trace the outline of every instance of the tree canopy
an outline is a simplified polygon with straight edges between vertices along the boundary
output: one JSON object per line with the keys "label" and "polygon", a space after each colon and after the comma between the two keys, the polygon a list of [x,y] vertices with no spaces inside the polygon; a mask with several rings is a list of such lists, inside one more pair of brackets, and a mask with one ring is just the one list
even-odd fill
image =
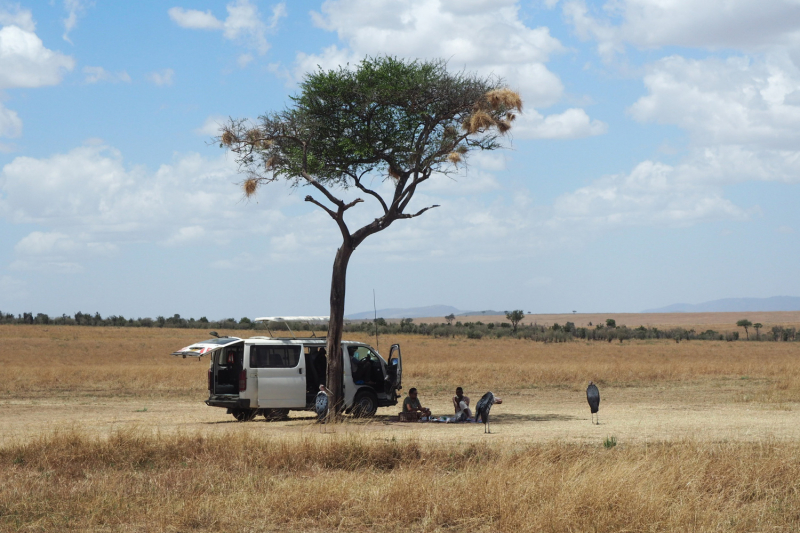
{"label": "tree canopy", "polygon": [[512,330],[516,333],[518,325],[524,318],[524,312],[521,310],[514,310],[512,311],[505,311],[506,319],[510,321],[512,325]]}

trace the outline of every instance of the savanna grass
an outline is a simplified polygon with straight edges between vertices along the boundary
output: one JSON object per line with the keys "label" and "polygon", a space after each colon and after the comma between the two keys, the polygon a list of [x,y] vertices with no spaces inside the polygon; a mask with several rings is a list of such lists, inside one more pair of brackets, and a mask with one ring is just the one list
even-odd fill
{"label": "savanna grass", "polygon": [[591,445],[556,442],[499,448],[491,444],[421,444],[413,440],[368,440],[361,436],[309,435],[279,440],[242,433],[224,436],[180,435],[141,435],[129,430],[98,439],[77,432],[55,433],[0,448],[0,529],[14,531],[313,531],[340,529],[350,531],[694,531],[796,531],[800,526],[800,444],[767,440],[760,443],[703,443],[687,441],[605,449],[601,442]]}
{"label": "savanna grass", "polygon": [[[414,334],[378,339],[383,351],[392,342],[401,343],[404,360],[404,384],[424,388],[431,394],[449,393],[455,382],[469,389],[488,389],[507,393],[532,388],[562,388],[580,390],[589,380],[618,387],[659,385],[703,380],[747,378],[763,382],[763,387],[750,400],[773,402],[800,402],[800,343],[756,343],[713,341],[694,341],[677,344],[670,341],[627,341],[623,343],[574,342],[557,344],[546,344],[517,339],[434,339]],[[4,378],[0,385],[0,397],[29,397],[71,395],[197,399],[205,394],[208,362],[170,357],[169,353],[206,337],[205,331],[150,328],[145,329],[15,325],[0,327],[0,363],[4,370]],[[347,338],[375,344],[375,338],[362,334],[348,334]]]}

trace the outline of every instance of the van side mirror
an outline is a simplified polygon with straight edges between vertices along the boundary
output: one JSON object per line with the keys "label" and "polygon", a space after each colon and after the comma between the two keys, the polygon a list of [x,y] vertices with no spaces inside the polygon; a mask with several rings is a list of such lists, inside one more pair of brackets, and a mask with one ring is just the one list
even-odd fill
{"label": "van side mirror", "polygon": [[219,336],[217,332],[215,331],[210,331],[209,334],[214,337],[219,338]]}

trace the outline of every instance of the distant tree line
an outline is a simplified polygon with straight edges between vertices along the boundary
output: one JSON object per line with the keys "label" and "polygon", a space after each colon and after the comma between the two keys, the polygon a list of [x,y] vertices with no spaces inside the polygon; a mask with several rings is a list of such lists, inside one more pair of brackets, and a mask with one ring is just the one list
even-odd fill
{"label": "distant tree line", "polygon": [[[695,340],[722,340],[729,341],[746,340],[741,338],[738,331],[720,332],[713,330],[698,331],[693,328],[688,329],[680,327],[663,329],[643,326],[632,328],[623,325],[617,326],[614,319],[608,319],[605,323],[587,327],[578,327],[572,322],[551,325],[525,324],[504,322],[458,321],[448,316],[444,324],[438,323],[432,324],[424,323],[416,324],[409,318],[390,323],[382,318],[372,321],[353,322],[345,325],[345,331],[375,334],[376,329],[379,335],[410,333],[439,337],[464,337],[472,339],[513,337],[542,342],[566,342],[574,340],[588,340],[612,342],[633,339],[669,339],[677,342]],[[794,327],[773,326],[770,330],[748,340],[773,341],[800,341],[800,336]]]}
{"label": "distant tree line", "polygon": [[[735,340],[800,342],[797,327],[774,326],[768,329],[759,323],[754,324],[747,320],[738,321],[737,326],[745,328],[746,335],[743,339],[738,331],[720,332],[710,329],[703,331],[679,327],[664,329],[641,326],[632,329],[624,325],[618,327],[614,319],[607,319],[605,323],[580,327],[571,322],[550,325],[522,324],[521,311],[506,312],[508,322],[456,321],[453,315],[445,317],[446,323],[416,323],[410,318],[404,318],[397,322],[389,322],[382,318],[374,320],[354,321],[345,324],[344,331],[384,335],[408,333],[436,337],[463,337],[471,339],[494,338],[519,338],[542,342],[566,342],[574,340],[613,341],[621,342],[632,339],[671,339],[677,342],[696,340]],[[103,317],[98,313],[93,314],[78,312],[71,316],[64,314],[55,318],[43,313],[24,313],[16,315],[0,312],[0,324],[62,325],[71,326],[170,328],[281,331],[307,331],[310,325],[304,322],[270,323],[269,328],[261,323],[256,323],[245,317],[238,320],[231,318],[210,321],[205,317],[186,319],[175,313],[172,317],[140,318],[127,318],[115,315]],[[314,325],[314,331],[326,332],[327,325]],[[756,330],[756,335],[749,337],[750,327]]]}
{"label": "distant tree line", "polygon": [[[111,315],[103,318],[98,312],[94,314],[78,312],[72,316],[64,314],[55,318],[43,313],[24,313],[16,315],[0,312],[0,324],[26,324],[82,326],[117,327],[183,328],[208,329],[265,329],[263,325],[256,324],[246,317],[237,320],[233,318],[211,321],[205,317],[195,320],[194,318],[186,319],[177,314],[170,317],[159,316],[155,318],[126,318],[120,315]],[[276,323],[275,329],[280,329]]]}

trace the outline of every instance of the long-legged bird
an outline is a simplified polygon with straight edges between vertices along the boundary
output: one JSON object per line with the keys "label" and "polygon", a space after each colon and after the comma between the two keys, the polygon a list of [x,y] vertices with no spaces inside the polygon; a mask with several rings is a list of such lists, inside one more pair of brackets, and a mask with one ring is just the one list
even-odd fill
{"label": "long-legged bird", "polygon": [[594,415],[597,414],[597,423],[599,426],[599,412],[600,396],[598,387],[594,383],[590,381],[586,391],[587,396],[587,400],[589,404],[592,416],[592,423],[594,423]]}
{"label": "long-legged bird", "polygon": [[318,421],[323,422],[327,414],[329,406],[329,400],[328,391],[324,385],[320,385],[320,391],[317,395],[315,399],[315,405],[314,409],[317,415]]}
{"label": "long-legged bird", "polygon": [[488,392],[481,397],[481,398],[478,402],[476,408],[476,422],[481,419],[485,425],[485,433],[491,433],[489,425],[489,415],[492,405],[503,403],[501,398],[494,396],[493,392]]}

